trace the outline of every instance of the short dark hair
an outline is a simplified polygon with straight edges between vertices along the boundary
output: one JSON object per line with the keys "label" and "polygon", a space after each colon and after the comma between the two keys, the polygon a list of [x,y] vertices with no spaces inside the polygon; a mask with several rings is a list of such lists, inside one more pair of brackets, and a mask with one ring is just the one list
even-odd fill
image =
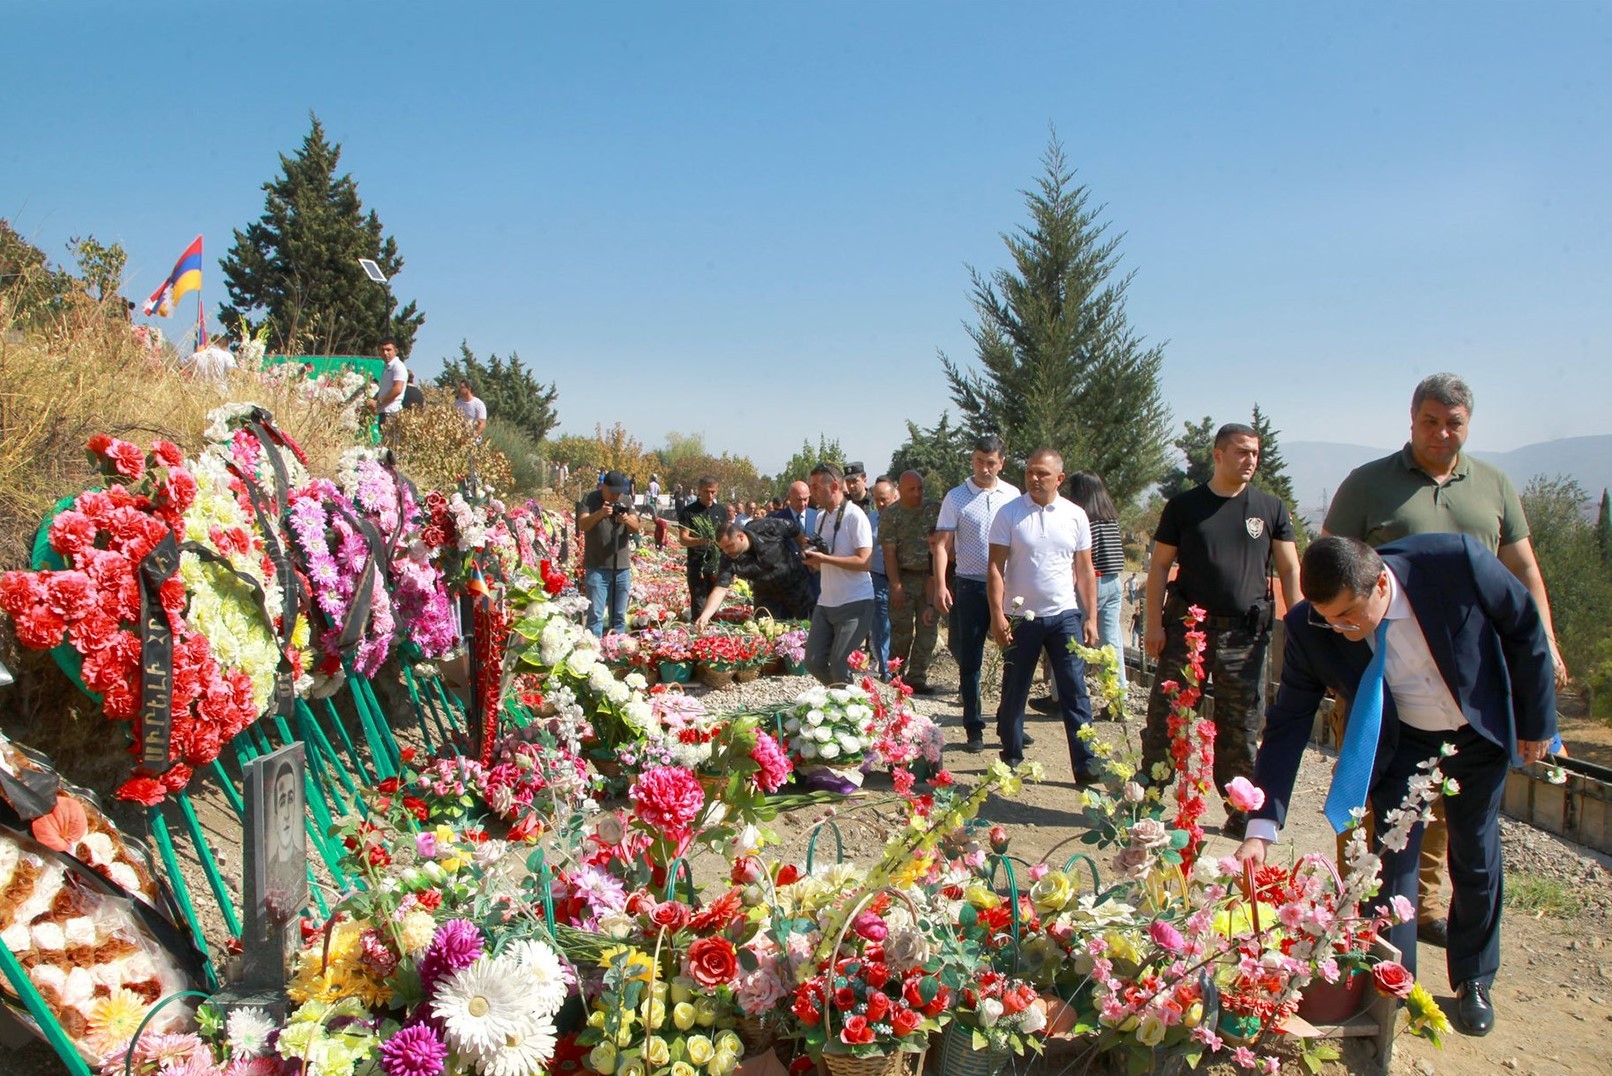
{"label": "short dark hair", "polygon": [[1313,604],[1331,602],[1346,590],[1355,595],[1367,594],[1383,571],[1383,562],[1375,550],[1364,542],[1351,537],[1325,536],[1310,544],[1302,558],[1300,582],[1302,594]]}
{"label": "short dark hair", "polygon": [[1424,401],[1431,399],[1449,408],[1461,407],[1470,414],[1473,409],[1473,395],[1467,383],[1457,375],[1449,372],[1431,374],[1419,383],[1413,393],[1411,413],[1416,414]]}
{"label": "short dark hair", "polygon": [[733,521],[729,521],[716,528],[715,538],[718,542],[745,533],[744,526]]}
{"label": "short dark hair", "polygon": [[396,339],[390,335],[382,338],[378,346],[383,348],[387,345],[398,347]]}
{"label": "short dark hair", "polygon": [[1249,436],[1259,440],[1258,431],[1245,423],[1227,423],[1220,427],[1215,435],[1213,448],[1220,449],[1234,437]]}
{"label": "short dark hair", "polygon": [[844,473],[838,465],[828,461],[821,461],[810,472],[810,477],[826,476],[838,483],[844,484]]}
{"label": "short dark hair", "polygon": [[713,475],[702,475],[697,479],[696,487],[702,489],[708,486],[719,486],[719,481],[717,477]]}
{"label": "short dark hair", "polygon": [[985,434],[974,439],[972,451],[998,455],[1006,458],[1006,447],[1002,438],[994,434]]}
{"label": "short dark hair", "polygon": [[1091,521],[1118,521],[1118,513],[1101,477],[1093,471],[1085,470],[1074,473],[1069,479],[1071,500],[1085,511]]}

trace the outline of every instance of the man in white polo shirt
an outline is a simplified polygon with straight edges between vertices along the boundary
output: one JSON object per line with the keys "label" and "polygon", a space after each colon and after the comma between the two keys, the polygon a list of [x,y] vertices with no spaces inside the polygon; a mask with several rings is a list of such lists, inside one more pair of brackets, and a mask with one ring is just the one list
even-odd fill
{"label": "man in white polo shirt", "polygon": [[1045,652],[1055,680],[1076,784],[1100,782],[1101,766],[1079,731],[1091,722],[1091,706],[1085,683],[1085,663],[1068,649],[1071,640],[1095,647],[1099,634],[1095,618],[1082,612],[1095,609],[1096,591],[1090,523],[1083,509],[1058,494],[1064,476],[1062,456],[1049,448],[1031,454],[1025,470],[1026,493],[1003,506],[996,514],[989,532],[989,570],[987,593],[993,637],[1005,652],[997,725],[1003,760],[1015,765],[1023,759],[1023,717],[1034,673]]}
{"label": "man in white polo shirt", "polygon": [[802,557],[808,569],[820,575],[820,589],[806,641],[806,664],[812,675],[825,685],[850,681],[849,656],[868,634],[873,620],[874,592],[869,567],[873,545],[872,526],[866,514],[846,497],[843,474],[835,464],[819,463],[810,473],[810,490],[817,509]]}
{"label": "man in white polo shirt", "polygon": [[[945,494],[931,541],[935,584],[935,607],[940,614],[948,616],[948,645],[959,667],[962,717],[970,753],[982,751],[984,723],[980,711],[980,676],[985,642],[990,630],[990,613],[986,595],[989,554],[988,537],[993,518],[1002,506],[1020,494],[1018,489],[998,477],[1005,461],[1005,446],[998,436],[984,436],[976,441],[971,459],[972,476]],[[947,574],[950,566],[955,565],[955,580]]]}

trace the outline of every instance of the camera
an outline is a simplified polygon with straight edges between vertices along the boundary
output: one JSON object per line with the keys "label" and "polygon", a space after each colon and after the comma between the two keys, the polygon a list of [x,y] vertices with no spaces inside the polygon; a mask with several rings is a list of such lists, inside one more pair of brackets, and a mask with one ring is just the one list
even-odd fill
{"label": "camera", "polygon": [[806,550],[814,550],[820,554],[829,555],[830,551],[829,543],[819,535],[812,534],[805,536],[806,546]]}
{"label": "camera", "polygon": [[618,500],[610,504],[611,514],[613,518],[632,513],[632,506],[624,501]]}

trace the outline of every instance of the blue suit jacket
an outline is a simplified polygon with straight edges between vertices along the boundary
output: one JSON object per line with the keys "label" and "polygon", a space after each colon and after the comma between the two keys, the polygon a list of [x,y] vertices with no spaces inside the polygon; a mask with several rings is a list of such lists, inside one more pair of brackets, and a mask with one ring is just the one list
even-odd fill
{"label": "blue suit jacket", "polygon": [[[1554,672],[1545,631],[1533,598],[1500,561],[1468,535],[1422,533],[1382,546],[1378,551],[1404,591],[1444,679],[1473,729],[1500,747],[1519,765],[1517,740],[1549,740],[1556,734]],[[1253,816],[1285,822],[1294,781],[1319,703],[1328,688],[1352,699],[1372,654],[1369,645],[1309,623],[1310,602],[1303,601],[1287,613],[1282,676],[1275,701],[1269,708],[1254,781],[1267,795],[1265,806]],[[1384,717],[1374,773],[1380,772],[1397,747],[1400,727],[1390,692],[1385,691]]]}

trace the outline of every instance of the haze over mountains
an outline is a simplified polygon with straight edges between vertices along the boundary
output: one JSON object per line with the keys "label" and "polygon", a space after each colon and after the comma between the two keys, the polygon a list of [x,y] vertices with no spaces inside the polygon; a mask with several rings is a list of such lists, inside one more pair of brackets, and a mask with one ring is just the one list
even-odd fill
{"label": "haze over mountains", "polygon": [[[1527,445],[1505,452],[1474,451],[1474,456],[1501,468],[1521,491],[1533,477],[1564,475],[1576,479],[1596,504],[1603,489],[1612,487],[1612,434],[1564,438]],[[1298,498],[1301,512],[1316,529],[1324,518],[1325,507],[1341,480],[1356,466],[1387,454],[1391,448],[1313,441],[1282,441],[1278,444]]]}

